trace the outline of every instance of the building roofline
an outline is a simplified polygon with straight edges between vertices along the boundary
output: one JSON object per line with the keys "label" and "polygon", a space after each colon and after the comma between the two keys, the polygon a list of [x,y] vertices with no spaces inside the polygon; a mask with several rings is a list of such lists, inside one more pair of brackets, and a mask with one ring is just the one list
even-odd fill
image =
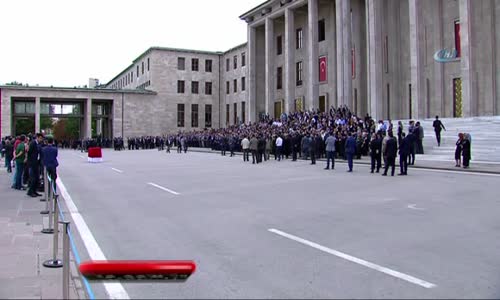
{"label": "building roofline", "polygon": [[254,13],[258,10],[273,2],[275,0],[268,0],[251,9],[240,16],[238,17],[242,20],[243,20],[250,15]]}
{"label": "building roofline", "polygon": [[96,88],[83,88],[73,87],[75,88],[67,87],[54,87],[30,86],[8,85],[0,85],[0,89],[22,90],[55,91],[90,92],[114,93],[140,94],[152,95],[156,95],[157,93],[153,91],[147,90],[140,90],[136,89],[134,90],[126,89],[116,90],[118,89]]}
{"label": "building roofline", "polygon": [[241,48],[246,47],[248,43],[246,42],[244,43],[243,43],[228,50],[223,53],[224,55],[228,53]]}

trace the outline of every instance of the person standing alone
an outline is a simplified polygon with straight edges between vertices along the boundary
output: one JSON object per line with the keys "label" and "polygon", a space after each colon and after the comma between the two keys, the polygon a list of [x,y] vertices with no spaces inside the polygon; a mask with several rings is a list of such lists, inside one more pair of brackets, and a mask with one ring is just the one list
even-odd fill
{"label": "person standing alone", "polygon": [[446,131],[446,129],[442,123],[439,119],[439,116],[436,116],[436,119],[434,120],[433,125],[436,137],[437,143],[438,143],[438,147],[440,147],[441,141],[441,131],[444,130]]}

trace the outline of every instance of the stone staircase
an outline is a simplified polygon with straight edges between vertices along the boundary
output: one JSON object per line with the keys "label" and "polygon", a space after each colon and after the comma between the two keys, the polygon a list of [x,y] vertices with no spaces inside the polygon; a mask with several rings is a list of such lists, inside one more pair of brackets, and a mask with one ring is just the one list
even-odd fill
{"label": "stone staircase", "polygon": [[[471,146],[472,158],[472,162],[481,163],[500,164],[500,116],[492,117],[481,117],[454,119],[440,119],[446,128],[446,131],[442,131],[441,147],[438,147],[434,132],[434,128],[432,126],[434,119],[419,120],[424,128],[424,140],[423,142],[425,155],[420,155],[420,159],[447,161],[454,161],[455,145],[460,132],[470,134],[472,141]],[[405,128],[405,132],[407,132],[408,119],[403,122]]]}

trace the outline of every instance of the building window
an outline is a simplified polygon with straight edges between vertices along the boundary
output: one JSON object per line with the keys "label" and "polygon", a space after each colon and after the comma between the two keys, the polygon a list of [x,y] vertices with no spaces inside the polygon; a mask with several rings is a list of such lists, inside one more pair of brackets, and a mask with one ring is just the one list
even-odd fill
{"label": "building window", "polygon": [[245,119],[246,113],[246,109],[245,104],[247,104],[243,101],[241,104],[241,113],[242,123],[244,124],[246,121],[246,117]]}
{"label": "building window", "polygon": [[205,127],[207,128],[211,128],[212,126],[212,105],[206,104],[205,107]]}
{"label": "building window", "polygon": [[233,113],[233,117],[234,123],[232,124],[236,124],[234,125],[238,124],[237,111],[237,103],[234,103]]}
{"label": "building window", "polygon": [[137,64],[136,69],[137,78],[139,78],[139,64],[138,66]]}
{"label": "building window", "polygon": [[241,90],[244,91],[246,90],[246,79],[247,78],[243,77],[241,79]]}
{"label": "building window", "polygon": [[205,72],[212,72],[212,60],[206,60],[205,63]]}
{"label": "building window", "polygon": [[147,58],[147,71],[150,71],[150,58]]}
{"label": "building window", "polygon": [[277,37],[277,55],[281,55],[282,53],[283,48],[282,45],[282,37],[281,35]]}
{"label": "building window", "polygon": [[458,20],[457,19],[454,23],[455,42],[455,46],[456,52],[457,57],[461,57],[461,47],[460,28],[460,21]]}
{"label": "building window", "polygon": [[241,55],[241,63],[242,67],[246,66],[246,54],[244,51]]}
{"label": "building window", "polygon": [[303,62],[301,61],[296,63],[296,84],[297,86],[301,86],[302,85],[303,67]]}
{"label": "building window", "polygon": [[184,127],[185,117],[185,105],[183,104],[178,104],[177,109],[177,126],[180,127]]}
{"label": "building window", "polygon": [[226,94],[229,94],[230,92],[230,83],[228,80],[226,83]]}
{"label": "building window", "polygon": [[226,60],[226,72],[229,72],[230,68],[230,60],[228,57]]}
{"label": "building window", "polygon": [[226,125],[229,125],[230,119],[230,105],[228,104],[226,104]]}
{"label": "building window", "polygon": [[191,89],[191,93],[194,94],[198,94],[199,92],[199,82],[197,81],[192,81]]}
{"label": "building window", "polygon": [[212,82],[206,82],[205,85],[205,94],[208,95],[212,95]]}
{"label": "building window", "polygon": [[233,92],[236,93],[237,93],[237,79],[234,79],[233,84]]}
{"label": "building window", "polygon": [[185,70],[185,58],[183,57],[178,57],[178,70]]}
{"label": "building window", "polygon": [[282,89],[282,79],[283,71],[282,67],[278,67],[277,70],[277,89],[280,90]]}
{"label": "building window", "polygon": [[234,56],[233,59],[233,69],[237,69],[237,56]]}
{"label": "building window", "polygon": [[300,28],[296,30],[296,49],[302,49],[303,45],[303,32],[302,28]]}
{"label": "building window", "polygon": [[199,60],[197,58],[193,58],[192,61],[192,71],[199,71]]}
{"label": "building window", "polygon": [[142,74],[144,74],[144,61],[142,61],[141,75]]}
{"label": "building window", "polygon": [[191,127],[196,128],[199,126],[198,117],[198,104],[192,104],[191,107]]}
{"label": "building window", "polygon": [[179,94],[184,94],[185,90],[185,82],[180,80],[177,83],[177,89]]}
{"label": "building window", "polygon": [[132,83],[134,79],[133,72],[134,71],[131,71],[131,81]]}
{"label": "building window", "polygon": [[318,38],[319,42],[324,41],[326,37],[325,26],[325,20],[323,19],[318,21]]}

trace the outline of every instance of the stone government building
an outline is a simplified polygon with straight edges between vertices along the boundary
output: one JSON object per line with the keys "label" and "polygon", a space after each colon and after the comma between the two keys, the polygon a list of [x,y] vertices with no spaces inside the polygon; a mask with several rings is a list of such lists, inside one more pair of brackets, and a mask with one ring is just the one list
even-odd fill
{"label": "stone government building", "polygon": [[247,42],[225,52],[214,52],[157,47],[149,48],[107,84],[101,86],[93,79],[88,88],[33,87],[10,85],[0,86],[0,136],[23,133],[15,128],[27,127],[40,131],[49,118],[70,118],[79,124],[80,138],[98,134],[107,137],[163,134],[189,130],[199,130],[257,121],[264,113],[276,117],[283,113],[312,109],[326,110],[330,106],[347,105],[359,115],[370,114],[377,119],[425,119],[437,115],[450,118],[499,115],[500,60],[496,57],[500,44],[500,1],[485,0],[269,0],[239,16],[248,25]]}

